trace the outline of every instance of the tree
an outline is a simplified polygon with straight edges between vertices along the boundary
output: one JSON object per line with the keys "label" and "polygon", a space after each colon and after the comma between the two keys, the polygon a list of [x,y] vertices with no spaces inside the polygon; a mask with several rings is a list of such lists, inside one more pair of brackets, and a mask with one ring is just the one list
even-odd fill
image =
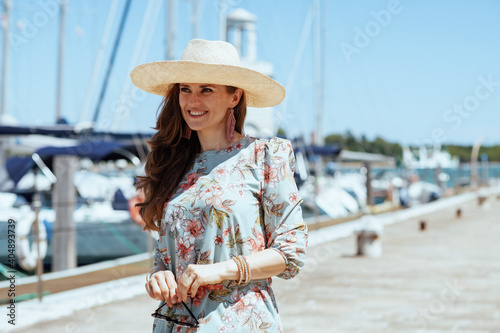
{"label": "tree", "polygon": [[[365,135],[362,135],[359,141],[348,129],[344,135],[338,134],[330,134],[325,139],[325,145],[338,144],[342,149],[354,151],[381,154],[394,157],[398,164],[402,162],[403,149],[399,143],[392,143],[387,141],[381,137],[377,137],[372,141],[368,140]],[[472,149],[472,146],[447,145],[443,145],[442,149],[449,152],[453,156],[457,156],[463,164],[465,162],[470,162]],[[500,145],[493,146],[483,146],[480,148],[479,155],[484,154],[488,154],[488,160],[492,162],[500,162]]]}
{"label": "tree", "polygon": [[345,135],[335,134],[328,135],[325,139],[325,144],[338,144],[342,149],[354,151],[372,153],[377,154],[381,154],[394,157],[399,164],[402,160],[403,148],[397,143],[391,143],[380,137],[378,137],[373,141],[368,140],[366,136],[362,135],[360,141],[348,130]]}
{"label": "tree", "polygon": [[326,145],[330,145],[335,144],[341,147],[344,147],[344,139],[342,135],[338,134],[331,134],[331,135],[326,136],[324,140]]}
{"label": "tree", "polygon": [[286,138],[287,136],[286,132],[283,128],[279,127],[277,132],[277,136],[279,137]]}
{"label": "tree", "polygon": [[347,130],[344,138],[345,142],[345,149],[353,151],[363,151],[362,145],[358,142],[357,138],[348,130]]}
{"label": "tree", "polygon": [[365,152],[369,152],[373,150],[373,148],[372,143],[368,140],[364,134],[361,137],[361,145],[363,149]]}

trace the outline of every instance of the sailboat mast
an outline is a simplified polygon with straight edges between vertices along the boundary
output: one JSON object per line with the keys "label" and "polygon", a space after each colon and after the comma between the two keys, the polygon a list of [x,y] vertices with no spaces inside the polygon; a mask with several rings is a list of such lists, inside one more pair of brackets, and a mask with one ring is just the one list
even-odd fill
{"label": "sailboat mast", "polygon": [[166,43],[167,47],[166,52],[166,60],[175,60],[175,48],[177,31],[176,29],[177,23],[176,19],[177,15],[177,0],[167,0],[167,39]]}
{"label": "sailboat mast", "polygon": [[2,81],[0,93],[0,124],[3,123],[6,112],[7,104],[7,79],[8,73],[7,73],[9,58],[9,50],[10,20],[10,16],[11,0],[4,0],[4,14],[2,18],[2,28],[4,32],[3,37],[3,50],[2,72],[1,77]]}
{"label": "sailboat mast", "polygon": [[198,0],[192,0],[193,8],[192,25],[193,23],[193,38],[198,38],[199,34],[199,5]]}
{"label": "sailboat mast", "polygon": [[86,119],[88,113],[90,109],[90,105],[92,98],[93,94],[93,88],[97,85],[97,81],[103,59],[104,59],[105,51],[111,31],[118,6],[120,0],[113,0],[110,6],[106,22],[99,46],[92,72],[91,78],[88,87],[80,116],[79,123],[84,123]]}
{"label": "sailboat mast", "polygon": [[325,3],[320,0],[315,0],[314,5],[315,28],[313,33],[314,55],[314,74],[315,78],[316,108],[316,120],[315,143],[319,145],[325,144],[324,143],[322,124],[323,120],[323,105],[324,83],[324,58],[323,54],[324,42],[324,28],[321,15],[322,9],[324,15],[325,8],[320,8],[322,3]]}
{"label": "sailboat mast", "polygon": [[[327,7],[328,1],[321,0],[321,6],[320,29],[320,36],[319,40],[320,44],[320,88],[319,109],[322,115],[324,114],[324,103],[325,89],[326,55],[326,45],[327,19]],[[324,134],[322,130],[320,137],[321,139],[321,144],[324,144]],[[323,123],[324,120],[322,116],[319,122]]]}
{"label": "sailboat mast", "polygon": [[108,84],[111,71],[113,67],[117,52],[119,46],[126,21],[131,4],[131,0],[127,0],[123,12],[119,25],[117,35],[113,47],[111,55],[108,66],[106,71],[102,88],[98,99],[93,118],[93,125],[97,124],[98,119],[101,107]]}
{"label": "sailboat mast", "polygon": [[56,105],[56,123],[59,123],[62,118],[61,104],[62,100],[62,90],[63,70],[64,48],[65,23],[66,9],[67,4],[66,0],[61,0],[60,5],[60,20],[59,43],[58,68],[57,88]]}
{"label": "sailboat mast", "polygon": [[227,7],[226,0],[220,0],[220,4],[219,5],[220,9],[219,14],[219,40],[226,41],[227,41]]}

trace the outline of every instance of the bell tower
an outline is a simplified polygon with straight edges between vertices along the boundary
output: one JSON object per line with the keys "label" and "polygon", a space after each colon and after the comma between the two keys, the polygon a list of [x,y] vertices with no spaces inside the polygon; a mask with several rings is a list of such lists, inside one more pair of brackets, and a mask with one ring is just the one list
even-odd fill
{"label": "bell tower", "polygon": [[[228,14],[226,24],[226,40],[234,45],[240,56],[242,66],[254,70],[271,77],[273,76],[273,67],[271,63],[257,60],[257,17],[253,14],[241,8],[237,8]],[[274,124],[274,113],[272,108],[253,108],[249,107],[247,113],[245,124],[245,134],[252,136],[264,138],[275,136],[277,131]]]}

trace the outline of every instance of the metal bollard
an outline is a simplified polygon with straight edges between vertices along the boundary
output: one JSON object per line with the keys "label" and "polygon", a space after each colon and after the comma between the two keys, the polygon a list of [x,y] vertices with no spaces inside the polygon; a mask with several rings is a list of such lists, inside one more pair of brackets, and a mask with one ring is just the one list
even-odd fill
{"label": "metal bollard", "polygon": [[361,221],[360,229],[356,231],[357,239],[357,256],[365,256],[374,258],[378,258],[382,256],[382,250],[381,237],[383,230],[383,226],[377,218],[373,216],[364,216]]}
{"label": "metal bollard", "polygon": [[427,226],[427,222],[425,220],[421,220],[420,223],[420,230],[422,231],[426,230]]}
{"label": "metal bollard", "polygon": [[483,210],[487,210],[489,209],[491,204],[488,200],[488,194],[487,192],[483,190],[479,190],[477,193],[477,196],[478,204]]}

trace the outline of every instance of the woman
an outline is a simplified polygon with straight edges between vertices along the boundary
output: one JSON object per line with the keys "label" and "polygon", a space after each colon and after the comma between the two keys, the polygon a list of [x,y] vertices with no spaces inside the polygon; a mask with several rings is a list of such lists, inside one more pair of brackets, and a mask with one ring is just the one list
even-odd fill
{"label": "woman", "polygon": [[144,64],[134,69],[131,74],[134,84],[145,91],[165,96],[156,125],[157,132],[149,142],[151,150],[146,161],[146,177],[141,177],[137,187],[146,195],[140,211],[147,230],[159,232],[158,245],[155,250],[153,272],[145,286],[149,296],[162,302],[154,315],[153,332],[189,331],[210,332],[281,332],[282,328],[271,284],[271,277],[278,276],[287,279],[294,277],[304,264],[307,235],[300,207],[301,203],[293,177],[295,159],[290,142],[282,139],[261,140],[242,135],[247,106],[268,107],[279,104],[285,96],[284,88],[269,77],[240,66],[237,51],[230,43],[196,39],[189,43],[180,61],[167,61]]}

